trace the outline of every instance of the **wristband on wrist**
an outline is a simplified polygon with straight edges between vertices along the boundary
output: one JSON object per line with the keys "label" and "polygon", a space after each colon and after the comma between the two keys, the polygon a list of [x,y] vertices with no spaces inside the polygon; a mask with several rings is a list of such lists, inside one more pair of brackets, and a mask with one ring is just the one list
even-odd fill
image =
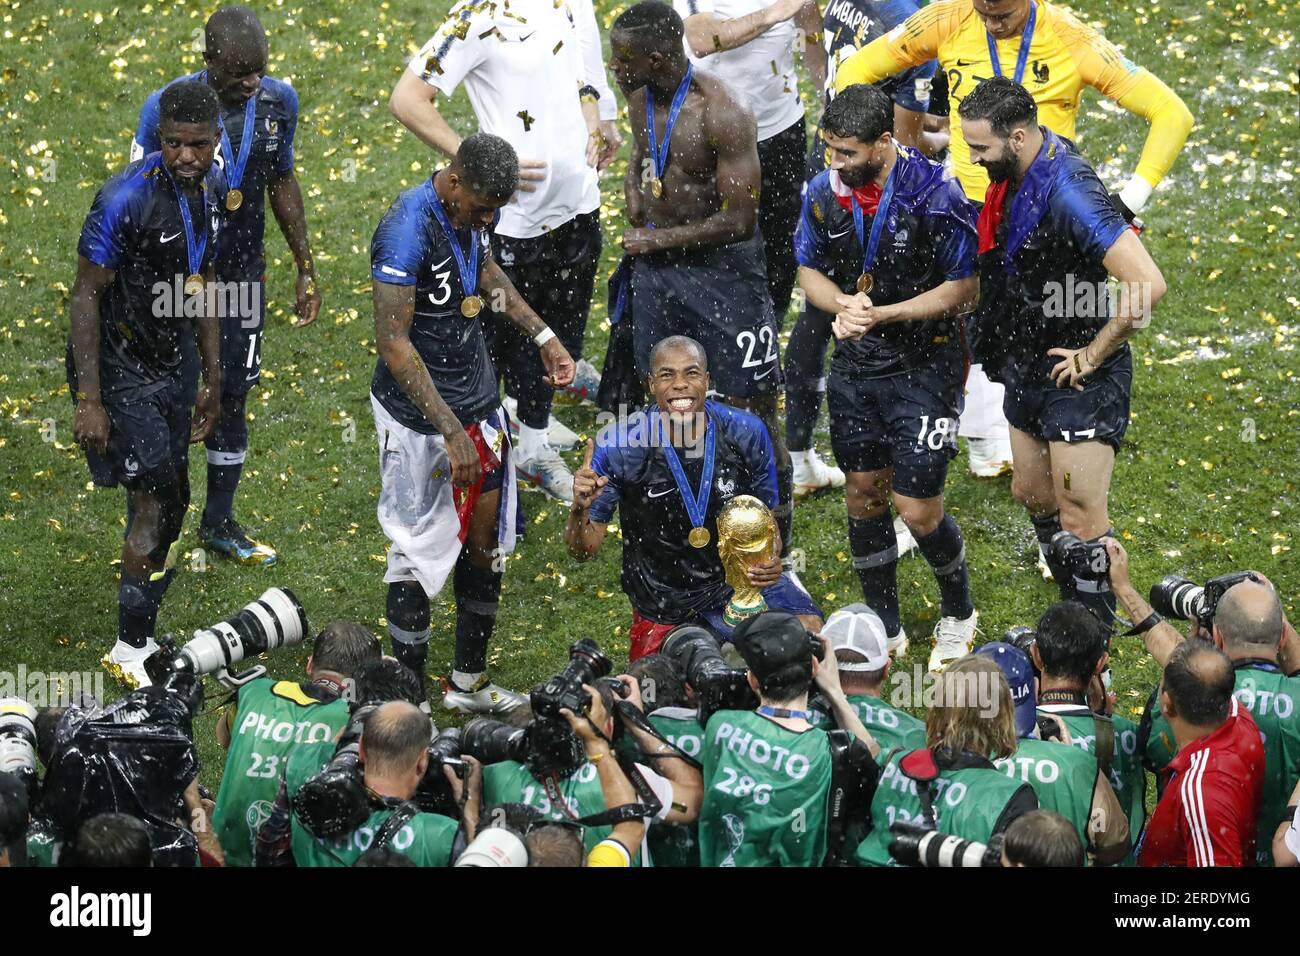
{"label": "wristband on wrist", "polygon": [[1145,633],[1153,628],[1164,619],[1159,613],[1153,610],[1148,616],[1125,632],[1121,636],[1136,636]]}
{"label": "wristband on wrist", "polygon": [[533,340],[538,347],[544,346],[548,342],[555,337],[555,333],[550,327],[546,327],[534,336]]}

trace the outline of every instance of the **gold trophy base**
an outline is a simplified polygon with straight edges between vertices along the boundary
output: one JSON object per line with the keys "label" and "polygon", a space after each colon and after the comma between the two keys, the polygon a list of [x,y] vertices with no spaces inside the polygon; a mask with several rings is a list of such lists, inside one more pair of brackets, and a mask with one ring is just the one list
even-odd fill
{"label": "gold trophy base", "polygon": [[749,595],[735,595],[729,602],[724,612],[724,622],[733,629],[745,620],[758,614],[767,611],[768,607],[765,600],[759,592],[755,591],[751,599]]}

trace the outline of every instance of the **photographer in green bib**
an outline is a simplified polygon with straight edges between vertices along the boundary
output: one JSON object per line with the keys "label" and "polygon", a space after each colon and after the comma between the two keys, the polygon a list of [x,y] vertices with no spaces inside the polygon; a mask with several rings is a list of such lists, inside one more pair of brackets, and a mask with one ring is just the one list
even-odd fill
{"label": "photographer in green bib", "polygon": [[[703,753],[705,794],[699,818],[700,856],[702,866],[821,866],[835,847],[829,833],[833,792],[861,805],[864,816],[879,772],[874,760],[880,748],[857,716],[841,688],[835,655],[827,652],[829,641],[809,634],[796,616],[782,612],[763,612],[742,622],[734,631],[733,643],[747,666],[746,680],[760,702],[753,711],[720,709],[707,720]],[[838,730],[830,733],[811,724],[807,698],[814,680],[828,702]]]}
{"label": "photographer in green bib", "polygon": [[1129,857],[1132,847],[1127,819],[1099,759],[1084,749],[1073,747],[1070,733],[1057,716],[1037,717],[1034,672],[1028,656],[1018,647],[1002,641],[982,645],[974,654],[993,660],[1003,673],[1014,701],[1018,746],[1012,757],[995,760],[995,765],[1014,781],[1032,785],[1041,809],[1055,812],[1070,822],[1086,849],[1092,865],[1115,865]]}
{"label": "photographer in green bib", "polygon": [[392,657],[384,657],[365,663],[352,680],[352,693],[348,695],[348,721],[341,732],[327,740],[297,744],[286,759],[283,776],[269,815],[258,831],[253,865],[259,867],[295,866],[292,854],[292,811],[290,799],[306,783],[326,768],[341,749],[346,747],[352,735],[359,735],[366,715],[379,705],[392,701],[404,701],[418,705],[426,699],[422,677]]}
{"label": "photographer in green bib", "polygon": [[[879,616],[865,604],[855,603],[834,612],[822,627],[820,635],[829,639],[837,661],[841,685],[850,705],[883,751],[898,749],[910,750],[925,747],[925,727],[921,720],[887,702],[883,696],[891,666],[886,629]],[[822,726],[832,723],[827,708],[820,696],[812,700],[812,724]]]}
{"label": "photographer in green bib", "polygon": [[880,756],[882,770],[871,808],[871,831],[857,849],[857,863],[866,866],[898,866],[889,851],[892,823],[912,823],[985,845],[1023,814],[1038,808],[1038,799],[1031,785],[1013,780],[995,766],[993,760],[1012,757],[1017,748],[1015,710],[1010,689],[998,665],[985,657],[967,655],[930,678],[936,683],[924,691],[931,702],[926,714],[926,748],[909,751],[896,751]]}
{"label": "photographer in green bib", "polygon": [[366,628],[352,622],[334,621],[318,634],[306,664],[307,682],[256,679],[239,688],[237,699],[217,725],[217,738],[229,751],[216,801],[213,828],[225,852],[227,866],[252,866],[258,829],[270,815],[290,753],[301,744],[332,741],[347,723],[349,710],[344,690],[365,663],[381,659],[381,642]]}
{"label": "photographer in green bib", "polygon": [[[698,760],[702,751],[704,730],[699,721],[699,710],[693,705],[694,695],[679,664],[662,653],[653,653],[639,658],[630,664],[623,679],[632,678],[635,682],[635,690],[628,699],[644,710],[646,721],[671,745],[687,757]],[[687,823],[654,822],[645,834],[649,860],[643,859],[641,864],[659,867],[696,867],[700,865],[698,827],[695,822]],[[618,746],[635,758],[637,745],[630,734],[624,734]]]}
{"label": "photographer in green bib", "polygon": [[[1151,588],[1151,604],[1143,600],[1131,583],[1127,554],[1118,541],[1107,539],[1112,590],[1144,640],[1147,650],[1162,668],[1183,638],[1164,618],[1171,617],[1192,622],[1188,638],[1210,641],[1231,658],[1235,679],[1234,697],[1249,710],[1263,739],[1266,771],[1256,839],[1257,866],[1272,866],[1272,839],[1286,812],[1289,797],[1300,779],[1300,673],[1300,642],[1271,583],[1258,572],[1236,572],[1213,579],[1201,587],[1184,578],[1169,576]],[[1143,715],[1138,746],[1163,792],[1164,772],[1178,748],[1154,692]]]}
{"label": "photographer in green bib", "polygon": [[[298,867],[351,867],[361,855],[372,848],[390,848],[410,858],[419,867],[450,867],[460,822],[437,813],[420,812],[413,799],[428,769],[432,722],[417,706],[405,701],[390,701],[380,705],[366,717],[359,744],[359,760],[364,769],[364,788],[371,801],[370,812],[363,822],[351,831],[324,838],[313,835],[295,813],[292,820],[292,856]],[[470,766],[474,774],[466,783],[471,792],[464,806],[477,808],[477,768]],[[458,802],[460,785],[455,775],[443,767]],[[468,813],[465,820],[467,836],[472,838],[477,817]]]}
{"label": "photographer in green bib", "polygon": [[1028,652],[1039,675],[1038,715],[1055,717],[1064,724],[1073,745],[1095,756],[1107,773],[1112,788],[1126,815],[1131,843],[1136,845],[1146,823],[1146,775],[1138,742],[1138,724],[1114,712],[1113,698],[1107,693],[1102,676],[1108,669],[1109,629],[1078,602],[1066,601],[1051,605],[1040,619]]}
{"label": "photographer in green bib", "polygon": [[[647,823],[692,824],[700,808],[700,770],[678,750],[642,726],[641,714],[627,712],[639,708],[637,681],[630,677],[610,679],[611,664],[593,640],[581,639],[570,648],[570,662],[561,673],[532,689],[528,703],[511,714],[512,721],[528,717],[523,728],[481,718],[467,724],[462,739],[462,752],[484,763],[483,806],[523,804],[554,820],[581,824],[587,854],[612,836],[614,825],[631,815]],[[562,711],[583,715],[604,741],[614,744],[621,733],[632,737],[637,752],[620,763],[635,792],[636,802],[610,807],[598,764],[601,758],[590,753]],[[635,858],[641,846],[629,848]]]}

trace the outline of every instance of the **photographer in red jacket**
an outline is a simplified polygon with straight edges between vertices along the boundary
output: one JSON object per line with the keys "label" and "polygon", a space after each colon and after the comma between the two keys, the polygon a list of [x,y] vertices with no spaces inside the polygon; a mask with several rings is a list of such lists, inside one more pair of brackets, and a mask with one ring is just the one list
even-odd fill
{"label": "photographer in red jacket", "polygon": [[1264,779],[1264,747],[1259,731],[1246,708],[1233,697],[1235,682],[1231,659],[1211,643],[1193,639],[1179,644],[1167,660],[1159,696],[1161,710],[1173,730],[1179,751],[1167,767],[1168,778],[1137,857],[1141,866],[1254,866],[1257,821]]}

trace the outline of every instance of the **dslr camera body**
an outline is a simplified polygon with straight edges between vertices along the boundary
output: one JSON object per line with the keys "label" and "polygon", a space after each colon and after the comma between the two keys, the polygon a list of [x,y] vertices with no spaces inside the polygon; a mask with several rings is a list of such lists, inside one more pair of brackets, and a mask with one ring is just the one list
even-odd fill
{"label": "dslr camera body", "polygon": [[1103,543],[1085,541],[1073,532],[1062,530],[1053,535],[1049,545],[1049,552],[1054,561],[1068,568],[1076,577],[1106,578],[1110,568],[1109,556]]}
{"label": "dslr camera body", "polygon": [[1207,632],[1211,630],[1219,601],[1234,586],[1245,581],[1261,582],[1259,576],[1249,571],[1237,571],[1208,580],[1204,586],[1199,586],[1189,579],[1176,575],[1167,576],[1152,586],[1150,593],[1150,605],[1163,616],[1180,620],[1196,620]]}
{"label": "dslr camera body", "polygon": [[594,640],[583,638],[570,647],[570,659],[564,670],[533,689],[530,695],[530,704],[534,717],[527,727],[521,728],[486,718],[474,719],[465,726],[461,741],[461,752],[474,757],[484,764],[513,761],[525,764],[535,776],[566,776],[579,768],[586,760],[582,744],[559,711],[566,708],[576,714],[586,713],[591,703],[590,695],[583,686],[605,681],[618,696],[625,696],[626,690],[621,682],[607,680],[613,666]]}
{"label": "dslr camera body", "polygon": [[286,588],[272,587],[225,621],[195,632],[192,640],[177,648],[175,637],[169,634],[159,638],[159,649],[145,661],[145,669],[153,683],[164,684],[172,674],[185,673],[199,677],[212,673],[220,683],[232,690],[266,675],[266,668],[260,664],[239,672],[232,672],[232,668],[246,657],[259,655],[281,647],[301,643],[308,631],[305,611],[293,592]]}

